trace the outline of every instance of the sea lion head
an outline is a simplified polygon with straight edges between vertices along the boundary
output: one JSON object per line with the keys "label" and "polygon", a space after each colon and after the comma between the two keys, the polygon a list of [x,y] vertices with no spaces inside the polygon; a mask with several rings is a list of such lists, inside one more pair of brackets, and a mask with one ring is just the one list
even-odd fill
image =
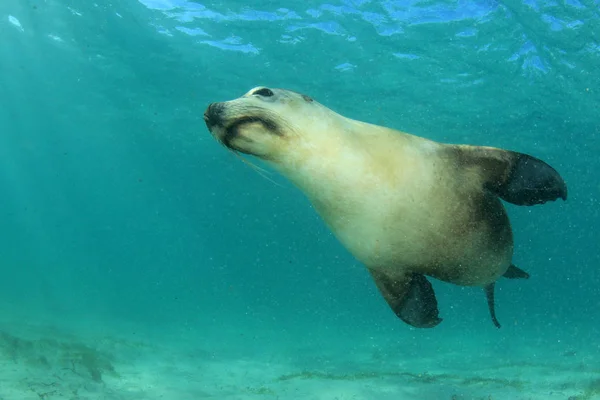
{"label": "sea lion head", "polygon": [[208,129],[217,140],[228,148],[234,151],[255,156],[267,160],[275,160],[289,149],[290,143],[302,133],[306,131],[307,126],[314,126],[319,120],[318,115],[322,113],[323,107],[308,96],[288,90],[262,87],[253,88],[241,97],[228,101],[213,103],[209,105],[204,113],[204,119]]}

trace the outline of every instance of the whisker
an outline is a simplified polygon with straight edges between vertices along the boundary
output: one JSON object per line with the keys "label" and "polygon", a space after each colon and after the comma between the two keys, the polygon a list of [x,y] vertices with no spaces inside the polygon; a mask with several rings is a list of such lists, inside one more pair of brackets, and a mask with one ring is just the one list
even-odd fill
{"label": "whisker", "polygon": [[243,162],[250,167],[255,170],[258,174],[272,183],[280,187],[284,187],[266,175],[272,174],[270,172],[256,165],[240,155],[240,154],[235,151],[231,149],[229,149],[231,152]]}

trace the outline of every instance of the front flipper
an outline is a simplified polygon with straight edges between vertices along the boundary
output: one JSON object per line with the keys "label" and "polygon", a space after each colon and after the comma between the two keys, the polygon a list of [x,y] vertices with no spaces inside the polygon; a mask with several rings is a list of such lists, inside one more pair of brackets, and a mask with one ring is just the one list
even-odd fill
{"label": "front flipper", "polygon": [[481,173],[484,187],[506,201],[518,205],[528,206],[557,200],[558,198],[567,199],[567,185],[556,170],[543,161],[526,154],[496,148],[460,145],[452,147],[458,151],[458,163],[467,167],[478,167]]}
{"label": "front flipper", "polygon": [[494,293],[495,283],[492,283],[485,286],[484,289],[486,296],[489,310],[492,321],[497,328],[500,328],[501,326],[499,322],[496,317],[495,310],[495,302]]}
{"label": "front flipper", "polygon": [[421,328],[432,328],[439,324],[442,320],[438,315],[437,300],[431,284],[424,275],[414,273],[398,274],[392,275],[385,272],[369,269],[370,272],[378,288],[390,307],[398,317],[406,323],[414,327]]}

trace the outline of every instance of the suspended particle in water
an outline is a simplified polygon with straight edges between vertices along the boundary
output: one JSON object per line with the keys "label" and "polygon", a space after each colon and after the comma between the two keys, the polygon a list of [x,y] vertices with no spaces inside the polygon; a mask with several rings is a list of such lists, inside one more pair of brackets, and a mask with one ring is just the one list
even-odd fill
{"label": "suspended particle in water", "polygon": [[19,20],[15,17],[11,15],[8,16],[8,21],[15,26],[21,31],[23,32],[24,30]]}

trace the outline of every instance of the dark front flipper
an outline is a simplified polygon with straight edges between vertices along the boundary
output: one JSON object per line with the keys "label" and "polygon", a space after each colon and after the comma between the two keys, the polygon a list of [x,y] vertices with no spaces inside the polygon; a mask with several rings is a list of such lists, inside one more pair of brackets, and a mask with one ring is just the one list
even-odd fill
{"label": "dark front flipper", "polygon": [[431,284],[424,275],[412,273],[400,274],[392,274],[380,271],[370,270],[377,286],[390,307],[398,317],[406,323],[414,327],[421,328],[433,328],[443,320],[438,317],[438,311],[437,300]]}
{"label": "dark front flipper", "polygon": [[489,311],[492,321],[497,328],[500,328],[501,326],[499,322],[496,317],[495,310],[495,302],[494,293],[495,283],[492,283],[484,287],[484,290],[486,295]]}
{"label": "dark front flipper", "polygon": [[483,180],[483,186],[504,200],[513,204],[529,206],[554,201],[560,198],[567,200],[567,185],[556,170],[543,161],[526,154],[489,147],[469,146],[452,146],[457,155],[458,164],[465,167],[478,169]]}
{"label": "dark front flipper", "polygon": [[508,269],[503,275],[503,277],[510,279],[528,279],[530,276],[530,274],[511,264]]}
{"label": "dark front flipper", "polygon": [[512,160],[509,173],[507,179],[503,182],[492,182],[488,187],[497,193],[499,197],[508,202],[518,205],[529,205],[542,204],[548,201],[553,201],[559,198],[567,200],[567,188],[564,181],[556,170],[544,162],[529,155],[511,152]]}

